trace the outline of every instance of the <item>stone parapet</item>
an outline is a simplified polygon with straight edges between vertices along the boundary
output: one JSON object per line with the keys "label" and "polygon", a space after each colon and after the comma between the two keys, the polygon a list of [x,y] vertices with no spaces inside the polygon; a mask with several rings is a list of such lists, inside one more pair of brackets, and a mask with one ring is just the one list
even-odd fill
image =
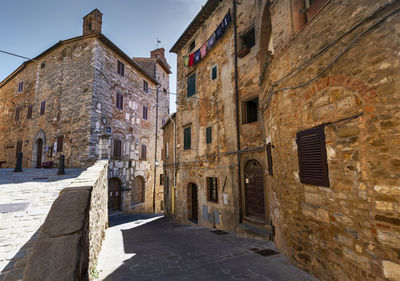
{"label": "stone parapet", "polygon": [[85,171],[68,186],[61,191],[59,196],[53,204],[49,213],[40,231],[39,237],[33,248],[25,269],[23,280],[41,281],[48,280],[88,280],[92,278],[91,273],[95,271],[96,260],[102,244],[108,222],[107,199],[108,181],[107,177],[108,161],[101,160],[97,162]]}

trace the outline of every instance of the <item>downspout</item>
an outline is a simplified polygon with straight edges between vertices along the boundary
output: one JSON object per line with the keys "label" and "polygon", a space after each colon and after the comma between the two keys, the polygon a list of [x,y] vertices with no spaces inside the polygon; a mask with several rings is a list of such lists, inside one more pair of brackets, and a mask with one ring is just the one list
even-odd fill
{"label": "downspout", "polygon": [[156,91],[156,115],[155,134],[155,152],[154,173],[154,177],[153,182],[154,180],[153,193],[153,213],[155,213],[155,200],[156,192],[157,174],[157,168],[158,162],[157,157],[158,147],[157,149],[158,133],[158,112],[159,88],[162,86],[158,85]]}
{"label": "downspout", "polygon": [[234,68],[235,78],[235,94],[236,116],[236,124],[237,146],[237,158],[238,164],[237,162],[238,168],[238,185],[239,205],[239,223],[243,222],[242,221],[242,202],[241,179],[241,165],[240,142],[240,134],[239,111],[239,100],[238,77],[238,69],[237,46],[237,5],[236,0],[233,0],[233,18],[234,40],[234,64],[235,70]]}

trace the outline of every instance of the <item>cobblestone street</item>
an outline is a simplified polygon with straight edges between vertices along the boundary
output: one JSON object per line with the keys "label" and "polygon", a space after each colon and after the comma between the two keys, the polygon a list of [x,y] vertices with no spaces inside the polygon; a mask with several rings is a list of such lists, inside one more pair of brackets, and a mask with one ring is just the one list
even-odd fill
{"label": "cobblestone street", "polygon": [[299,281],[304,280],[317,280],[310,275],[290,264],[286,258],[274,250],[274,243],[258,240],[238,237],[233,234],[195,226],[177,224],[162,216],[136,215],[118,215],[110,217],[110,223],[99,259],[98,267],[100,280],[112,281],[129,280],[248,280],[287,280]]}
{"label": "cobblestone street", "polygon": [[[0,281],[3,280],[6,273],[10,273],[8,276],[12,279],[18,280],[21,276],[25,265],[26,257],[37,237],[38,231],[45,219],[53,202],[57,197],[61,189],[67,185],[76,177],[81,173],[81,169],[66,169],[66,175],[60,176],[57,175],[57,169],[26,169],[21,173],[13,173],[13,169],[0,169]],[[15,278],[10,277],[15,274]]]}

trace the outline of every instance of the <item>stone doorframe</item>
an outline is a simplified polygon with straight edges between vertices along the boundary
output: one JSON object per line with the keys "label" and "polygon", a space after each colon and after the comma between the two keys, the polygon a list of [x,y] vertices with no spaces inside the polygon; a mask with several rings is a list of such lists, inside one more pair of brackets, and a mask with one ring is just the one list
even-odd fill
{"label": "stone doorframe", "polygon": [[130,190],[129,189],[128,184],[127,184],[124,176],[117,170],[109,170],[108,173],[108,179],[114,178],[118,178],[120,180],[121,186],[121,192]]}
{"label": "stone doorframe", "polygon": [[37,155],[37,141],[40,139],[42,139],[43,143],[42,154],[42,163],[46,156],[45,146],[46,148],[46,137],[45,133],[41,128],[36,135],[32,144],[31,167],[32,166],[33,168],[36,167]]}

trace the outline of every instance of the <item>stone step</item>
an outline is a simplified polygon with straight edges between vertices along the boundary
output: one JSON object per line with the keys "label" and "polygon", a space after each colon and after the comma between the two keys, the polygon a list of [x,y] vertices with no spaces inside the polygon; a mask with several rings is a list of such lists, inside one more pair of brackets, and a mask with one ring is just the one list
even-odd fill
{"label": "stone step", "polygon": [[247,237],[255,238],[269,241],[272,240],[272,230],[271,226],[267,225],[255,225],[247,223],[242,223],[237,226],[237,227],[236,231],[239,235]]}

